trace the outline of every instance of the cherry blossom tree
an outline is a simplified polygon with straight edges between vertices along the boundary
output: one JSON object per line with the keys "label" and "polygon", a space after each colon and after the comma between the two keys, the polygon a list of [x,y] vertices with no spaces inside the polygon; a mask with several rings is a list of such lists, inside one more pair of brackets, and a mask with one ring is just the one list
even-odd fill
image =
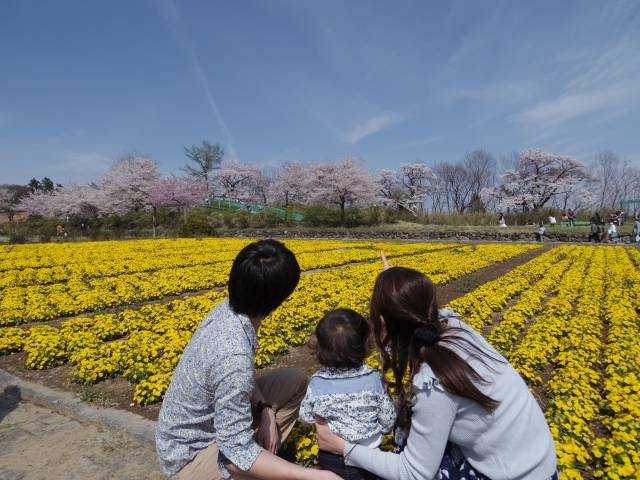
{"label": "cherry blossom tree", "polygon": [[256,181],[261,174],[260,170],[254,166],[242,163],[236,160],[225,160],[220,165],[213,173],[214,182],[222,189],[222,194],[223,198],[244,201],[251,201],[255,193],[255,185]]}
{"label": "cherry blossom tree", "polygon": [[159,178],[151,187],[148,201],[152,208],[153,232],[154,238],[156,233],[156,220],[157,208],[162,207],[177,207],[183,209],[183,217],[185,222],[187,221],[188,209],[192,207],[205,204],[208,197],[209,187],[206,180],[194,177],[190,177],[170,175],[171,176]]}
{"label": "cherry blossom tree", "polygon": [[365,205],[375,201],[378,188],[372,176],[349,157],[339,162],[323,163],[314,165],[311,169],[306,185],[308,192],[308,201],[312,203],[316,202],[333,204],[339,206],[343,220],[346,206]]}
{"label": "cherry blossom tree", "polygon": [[90,217],[100,214],[100,204],[102,201],[102,194],[97,185],[85,185],[71,184],[65,187],[57,189],[50,193],[42,191],[37,191],[29,195],[22,200],[19,207],[31,215],[35,215],[49,217],[65,217],[73,215]]}
{"label": "cherry blossom tree", "polygon": [[18,185],[0,185],[0,212],[5,214],[10,222],[12,222],[16,213],[20,210],[19,205],[22,199],[28,195],[29,187]]}
{"label": "cherry blossom tree", "polygon": [[428,194],[435,189],[435,185],[436,177],[430,167],[421,162],[414,163],[402,164],[397,172],[389,170],[384,170],[380,172],[376,182],[378,186],[378,192],[384,203],[392,205],[397,208],[404,209],[416,215],[424,203]]}
{"label": "cherry blossom tree", "polygon": [[283,206],[285,209],[289,207],[291,203],[303,203],[306,199],[306,186],[309,182],[310,167],[296,162],[285,164],[277,170],[274,181],[271,183],[270,194],[274,201]]}
{"label": "cherry blossom tree", "polygon": [[120,160],[100,178],[98,183],[102,197],[98,207],[105,213],[122,214],[132,211],[138,211],[148,207],[151,190],[158,180],[160,176],[156,163],[148,157],[137,155],[128,155]]}
{"label": "cherry blossom tree", "polygon": [[273,182],[273,173],[267,170],[260,171],[260,169],[253,178],[249,188],[251,191],[251,201],[264,205],[268,205],[272,191],[271,186]]}
{"label": "cherry blossom tree", "polygon": [[40,191],[36,191],[22,198],[19,204],[19,209],[30,215],[47,217],[54,216],[53,203],[53,194],[47,193]]}
{"label": "cherry blossom tree", "polygon": [[156,207],[167,206],[190,207],[202,205],[206,202],[208,193],[208,187],[206,181],[191,177],[169,175],[171,176],[159,178],[151,187],[149,194],[149,204]]}
{"label": "cherry blossom tree", "polygon": [[501,183],[498,187],[485,188],[482,192],[483,197],[495,200],[498,208],[503,209],[516,209],[524,211],[539,209],[555,198],[577,190],[578,186],[592,178],[586,166],[574,158],[569,156],[549,153],[539,150],[526,150],[520,154],[514,169],[507,170],[501,177]]}

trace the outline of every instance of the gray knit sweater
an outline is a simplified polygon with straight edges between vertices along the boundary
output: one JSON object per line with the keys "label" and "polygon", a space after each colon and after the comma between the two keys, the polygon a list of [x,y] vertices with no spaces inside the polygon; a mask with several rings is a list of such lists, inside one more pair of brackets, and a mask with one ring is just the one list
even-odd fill
{"label": "gray knit sweater", "polygon": [[478,346],[490,352],[493,357],[502,359],[504,363],[494,360],[489,361],[490,369],[473,359],[467,359],[476,371],[492,383],[478,386],[484,393],[501,402],[498,408],[490,415],[473,401],[450,394],[446,392],[429,366],[425,363],[413,378],[414,402],[411,427],[406,448],[399,454],[383,452],[347,443],[345,450],[347,464],[365,469],[387,480],[431,480],[436,476],[447,442],[451,441],[459,447],[474,469],[494,480],[540,480],[550,477],[556,471],[556,457],[553,439],[543,414],[524,381],[509,363],[494,350],[483,337],[469,327],[450,311],[445,310],[440,314],[449,318],[449,323],[464,330],[460,335],[465,335]]}

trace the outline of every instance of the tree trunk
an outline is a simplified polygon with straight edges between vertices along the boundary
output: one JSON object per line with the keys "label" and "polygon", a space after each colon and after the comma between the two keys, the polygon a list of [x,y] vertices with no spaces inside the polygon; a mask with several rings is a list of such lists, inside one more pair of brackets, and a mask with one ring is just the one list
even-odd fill
{"label": "tree trunk", "polygon": [[156,206],[152,207],[152,222],[153,238],[156,238]]}

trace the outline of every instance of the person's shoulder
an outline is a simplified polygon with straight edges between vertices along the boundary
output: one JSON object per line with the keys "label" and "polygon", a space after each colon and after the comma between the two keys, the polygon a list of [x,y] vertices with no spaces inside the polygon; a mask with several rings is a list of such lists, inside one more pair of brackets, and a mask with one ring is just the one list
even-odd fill
{"label": "person's shoulder", "polygon": [[212,309],[198,327],[192,338],[190,344],[199,345],[201,349],[206,349],[213,355],[218,356],[225,355],[241,354],[252,347],[244,331],[241,319],[233,311],[228,304],[228,300],[224,300]]}
{"label": "person's shoulder", "polygon": [[380,393],[384,390],[384,384],[380,373],[376,370],[366,365],[365,364],[358,368],[348,369],[322,368],[315,372],[311,377],[309,386],[312,392],[321,394],[329,392],[333,393],[359,391],[370,391]]}
{"label": "person's shoulder", "polygon": [[412,384],[415,392],[430,392],[433,390],[442,392],[446,392],[440,383],[438,378],[430,366],[425,362],[423,362],[420,367],[417,373],[415,373],[412,379]]}

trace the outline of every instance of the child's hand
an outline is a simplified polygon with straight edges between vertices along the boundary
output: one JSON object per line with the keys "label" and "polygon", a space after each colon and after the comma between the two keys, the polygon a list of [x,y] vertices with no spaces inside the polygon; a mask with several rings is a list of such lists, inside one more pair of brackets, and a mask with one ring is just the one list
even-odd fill
{"label": "child's hand", "polygon": [[383,250],[381,250],[381,257],[383,265],[383,270],[386,270],[390,268],[391,266],[389,263]]}

